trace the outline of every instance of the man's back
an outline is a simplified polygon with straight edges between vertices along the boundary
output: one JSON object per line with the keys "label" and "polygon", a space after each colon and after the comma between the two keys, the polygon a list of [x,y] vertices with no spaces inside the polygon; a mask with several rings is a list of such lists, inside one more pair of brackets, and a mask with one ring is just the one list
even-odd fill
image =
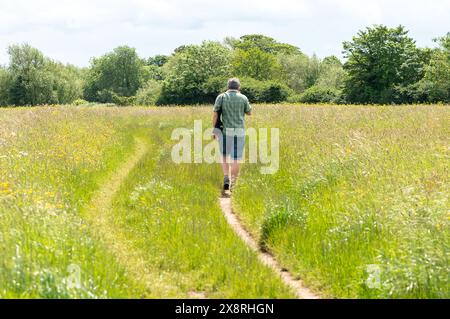
{"label": "man's back", "polygon": [[[218,117],[220,112],[222,116],[223,127],[225,134],[214,133],[214,137],[218,139],[222,156],[222,165],[224,176],[224,191],[230,190],[230,186],[235,184],[239,171],[239,162],[243,157],[243,153],[245,146],[245,115],[251,115],[251,107],[246,96],[240,94],[240,81],[236,77],[228,80],[228,91],[218,96],[214,106],[213,123],[213,127],[218,127]],[[230,170],[230,166],[227,160],[228,156],[234,160],[231,166],[231,183],[229,176]]]}
{"label": "man's back", "polygon": [[245,114],[251,112],[251,107],[247,97],[236,90],[230,90],[218,96],[215,104],[214,111],[217,112],[222,111],[222,120],[225,129],[230,128],[230,129],[239,128],[245,128]]}

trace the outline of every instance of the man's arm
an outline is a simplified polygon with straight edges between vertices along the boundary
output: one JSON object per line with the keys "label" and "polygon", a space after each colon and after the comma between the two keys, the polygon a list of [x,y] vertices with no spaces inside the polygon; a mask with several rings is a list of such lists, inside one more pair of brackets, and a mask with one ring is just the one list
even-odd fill
{"label": "man's arm", "polygon": [[253,115],[252,114],[252,108],[248,100],[249,99],[246,99],[246,103],[245,110],[244,110],[246,115],[249,116]]}
{"label": "man's arm", "polygon": [[218,120],[219,118],[219,113],[215,111],[213,113],[212,125],[214,125],[211,127],[215,128]]}

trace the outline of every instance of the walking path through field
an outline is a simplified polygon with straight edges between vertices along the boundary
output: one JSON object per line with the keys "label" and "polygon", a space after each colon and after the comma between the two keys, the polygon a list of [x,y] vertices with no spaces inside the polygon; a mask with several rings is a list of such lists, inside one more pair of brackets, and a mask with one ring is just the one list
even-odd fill
{"label": "walking path through field", "polygon": [[235,232],[246,244],[248,246],[257,253],[260,261],[267,266],[273,269],[273,271],[279,274],[284,283],[294,290],[298,298],[303,299],[318,299],[319,297],[303,285],[302,281],[296,279],[287,271],[283,269],[270,253],[261,250],[258,244],[248,231],[243,227],[238,218],[232,211],[231,200],[230,194],[228,192],[220,198],[220,206],[225,217],[229,224]]}
{"label": "walking path through field", "polygon": [[146,153],[147,149],[145,142],[140,139],[136,139],[135,149],[133,155],[113,173],[95,194],[88,206],[86,216],[93,226],[95,234],[106,244],[108,248],[117,259],[118,261],[135,280],[144,284],[147,289],[151,290],[151,282],[155,283],[154,276],[146,270],[143,254],[131,247],[129,242],[121,231],[115,226],[114,217],[111,213],[112,207],[112,203],[114,196],[131,171],[143,157]]}
{"label": "walking path through field", "polygon": [[[118,261],[136,281],[144,284],[149,291],[155,291],[158,287],[159,278],[149,271],[145,265],[145,257],[142,252],[132,248],[128,240],[120,229],[118,229],[114,222],[114,217],[111,213],[114,196],[131,171],[145,155],[147,151],[146,143],[140,139],[136,139],[135,150],[132,156],[114,172],[109,177],[99,190],[95,193],[86,210],[86,217],[91,222],[94,229],[94,233],[102,240]],[[316,299],[319,297],[304,287],[301,281],[296,279],[288,272],[283,270],[276,260],[269,253],[261,251],[256,242],[240,223],[236,215],[231,210],[231,196],[223,196],[220,200],[220,205],[226,219],[232,228],[239,236],[250,248],[258,253],[258,257],[261,262],[271,268],[280,275],[284,283],[292,288],[296,293],[298,298],[307,299]],[[198,297],[202,298],[205,296],[194,296],[190,294],[191,297]]]}

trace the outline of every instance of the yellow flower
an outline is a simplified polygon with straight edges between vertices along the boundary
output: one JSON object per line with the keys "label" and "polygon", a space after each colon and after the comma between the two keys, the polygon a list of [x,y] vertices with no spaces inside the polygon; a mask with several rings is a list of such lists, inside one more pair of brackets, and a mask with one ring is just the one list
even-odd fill
{"label": "yellow flower", "polygon": [[12,192],[10,185],[8,182],[3,182],[1,183],[0,184],[0,193],[8,194]]}

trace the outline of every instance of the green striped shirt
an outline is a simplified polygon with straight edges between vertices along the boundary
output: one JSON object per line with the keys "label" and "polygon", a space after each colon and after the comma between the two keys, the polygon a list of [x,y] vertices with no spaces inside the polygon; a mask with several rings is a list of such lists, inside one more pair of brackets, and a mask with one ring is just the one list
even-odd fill
{"label": "green striped shirt", "polygon": [[222,112],[222,120],[225,129],[229,128],[234,129],[245,128],[245,114],[251,112],[252,109],[247,97],[235,90],[231,90],[219,95],[216,100],[214,107],[214,112]]}

